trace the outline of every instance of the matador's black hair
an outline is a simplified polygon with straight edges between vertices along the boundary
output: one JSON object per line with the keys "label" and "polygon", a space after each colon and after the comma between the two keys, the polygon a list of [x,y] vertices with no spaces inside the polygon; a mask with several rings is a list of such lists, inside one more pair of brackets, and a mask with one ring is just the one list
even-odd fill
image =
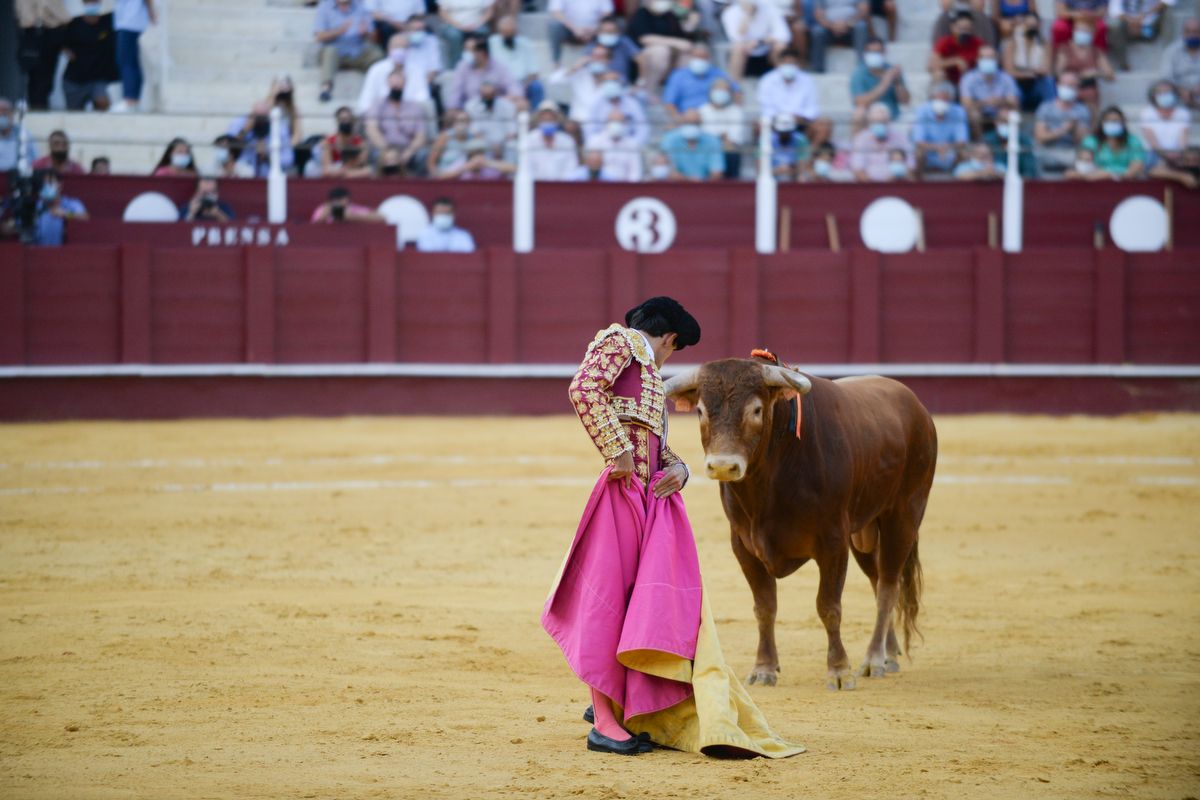
{"label": "matador's black hair", "polygon": [[681,304],[672,298],[660,295],[647,300],[627,312],[625,319],[626,326],[640,330],[652,336],[659,336],[672,332],[677,335],[675,349],[680,350],[688,346],[697,344],[700,340],[701,330],[698,322]]}

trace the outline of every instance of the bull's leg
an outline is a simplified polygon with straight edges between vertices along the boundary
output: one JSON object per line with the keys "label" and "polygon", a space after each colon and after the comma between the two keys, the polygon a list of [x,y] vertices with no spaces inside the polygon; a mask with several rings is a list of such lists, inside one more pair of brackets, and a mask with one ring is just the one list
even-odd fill
{"label": "bull's leg", "polygon": [[818,614],[826,628],[828,639],[827,665],[828,669],[827,687],[832,690],[849,690],[855,688],[855,677],[840,636],[841,600],[848,564],[848,548],[843,537],[841,548],[833,547],[818,556],[817,560],[820,576],[816,605]]}
{"label": "bull's leg", "polygon": [[887,673],[899,671],[899,647],[894,630],[894,612],[899,594],[900,573],[915,540],[915,529],[900,515],[891,514],[879,519],[880,536],[876,556],[876,565],[878,576],[876,587],[877,615],[875,627],[860,672],[862,676],[881,677]]}
{"label": "bull's leg", "polygon": [[776,579],[770,575],[761,561],[743,545],[736,529],[731,536],[732,548],[752,591],[754,599],[754,610],[759,632],[759,641],[755,666],[746,679],[747,684],[775,685],[780,668],[775,638],[775,623],[777,611]]}
{"label": "bull's leg", "polygon": [[[900,668],[898,658],[901,654],[894,628],[894,615],[889,615],[885,645],[886,655],[884,662],[884,672],[898,672]],[[863,572],[869,579],[878,604],[878,570],[876,562],[877,557],[876,553],[864,553],[857,548],[857,542],[852,536],[852,540],[856,545],[851,551]],[[869,667],[862,672],[865,676],[870,674]]]}

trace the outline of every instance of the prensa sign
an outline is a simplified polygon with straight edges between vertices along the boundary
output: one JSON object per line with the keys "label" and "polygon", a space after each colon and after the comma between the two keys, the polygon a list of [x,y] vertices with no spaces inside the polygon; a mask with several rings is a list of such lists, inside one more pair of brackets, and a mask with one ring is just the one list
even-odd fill
{"label": "prensa sign", "polygon": [[194,225],[191,229],[191,244],[198,247],[203,246],[287,246],[292,241],[285,226],[227,224],[229,225]]}

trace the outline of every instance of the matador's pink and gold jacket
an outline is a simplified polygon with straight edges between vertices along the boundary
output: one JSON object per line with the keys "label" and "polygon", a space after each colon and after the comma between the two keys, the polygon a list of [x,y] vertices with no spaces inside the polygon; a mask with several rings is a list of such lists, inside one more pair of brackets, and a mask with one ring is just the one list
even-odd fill
{"label": "matador's pink and gold jacket", "polygon": [[608,465],[623,453],[632,450],[636,475],[646,484],[657,470],[684,462],[667,446],[667,420],[663,382],[651,351],[642,335],[635,330],[615,324],[598,333],[588,346],[583,360],[570,385],[569,397],[584,427]]}

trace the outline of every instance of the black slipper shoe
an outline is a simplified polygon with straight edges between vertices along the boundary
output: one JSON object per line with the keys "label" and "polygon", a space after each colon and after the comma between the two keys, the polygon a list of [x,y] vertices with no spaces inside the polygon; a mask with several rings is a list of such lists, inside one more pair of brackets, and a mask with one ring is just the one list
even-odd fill
{"label": "black slipper shoe", "polygon": [[592,705],[589,705],[585,710],[582,715],[582,719],[589,724],[594,724],[595,720],[594,715],[594,710]]}
{"label": "black slipper shoe", "polygon": [[605,736],[593,728],[589,733],[587,739],[587,747],[589,751],[613,753],[624,755],[637,755],[643,752],[641,748],[642,740],[637,737],[622,741]]}

